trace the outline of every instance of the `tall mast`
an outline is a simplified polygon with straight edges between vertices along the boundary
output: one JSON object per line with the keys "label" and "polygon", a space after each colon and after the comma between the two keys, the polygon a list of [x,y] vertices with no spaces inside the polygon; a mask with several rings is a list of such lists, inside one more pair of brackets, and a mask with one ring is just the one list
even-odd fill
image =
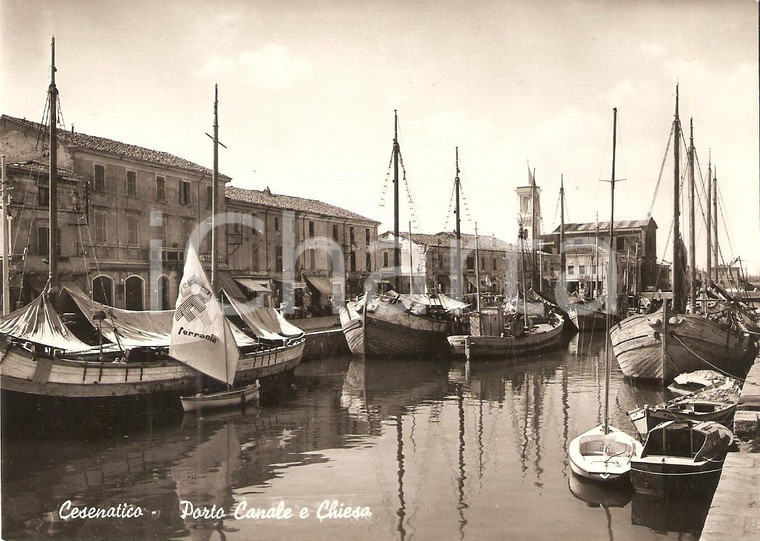
{"label": "tall mast", "polygon": [[409,228],[409,250],[410,250],[409,254],[410,276],[409,293],[413,295],[413,273],[414,275],[413,266],[413,248],[412,235],[412,231],[411,220],[408,224]]}
{"label": "tall mast", "polygon": [[540,290],[539,276],[537,272],[538,268],[537,253],[537,247],[539,240],[536,211],[537,199],[535,175],[535,168],[531,177],[531,255],[531,271],[532,269],[531,285],[535,293]]}
{"label": "tall mast", "polygon": [[398,141],[398,129],[397,110],[394,110],[394,129],[393,152],[394,186],[394,250],[393,260],[396,286],[396,291],[400,292],[400,246],[399,235],[400,233],[399,220],[399,157],[400,149]]}
{"label": "tall mast", "polygon": [[480,310],[480,280],[479,257],[479,249],[478,234],[477,223],[475,223],[475,268],[476,290],[476,310],[479,314]]}
{"label": "tall mast", "polygon": [[707,276],[706,285],[709,286],[713,278],[712,271],[712,241],[711,237],[712,233],[712,175],[711,152],[708,163],[707,184],[707,199],[706,220],[707,224],[706,231],[706,245],[707,249],[706,260],[706,268]]}
{"label": "tall mast", "polygon": [[57,252],[57,135],[57,99],[58,93],[55,81],[55,40],[53,36],[51,44],[51,79],[48,92],[50,105],[49,114],[50,143],[49,158],[49,210],[48,247],[49,269],[48,281],[51,288],[58,287]]}
{"label": "tall mast", "polygon": [[719,262],[719,251],[718,228],[718,213],[717,206],[718,202],[717,189],[717,166],[715,166],[713,170],[713,198],[712,202],[713,206],[713,224],[714,228],[713,243],[713,263],[715,278],[716,283],[719,278],[718,274]]}
{"label": "tall mast", "polygon": [[695,246],[695,189],[694,166],[694,155],[693,124],[693,118],[690,118],[690,142],[688,158],[689,170],[689,229],[690,233],[689,260],[690,273],[689,278],[689,297],[692,313],[696,313],[696,259],[695,255],[696,251]]}
{"label": "tall mast", "polygon": [[456,256],[455,260],[456,276],[457,290],[455,290],[455,296],[458,300],[462,299],[463,286],[462,281],[461,247],[461,227],[460,204],[460,179],[459,175],[460,171],[458,163],[458,147],[455,147],[456,159],[455,192],[456,210]]}
{"label": "tall mast", "polygon": [[672,307],[675,312],[682,313],[684,308],[684,299],[682,299],[680,293],[684,289],[681,259],[681,251],[680,216],[680,142],[681,128],[679,116],[679,93],[677,84],[676,89],[676,101],[674,123],[674,190],[673,243],[673,296]]}
{"label": "tall mast", "polygon": [[217,246],[217,234],[215,226],[216,216],[218,209],[218,113],[218,85],[215,84],[214,114],[213,135],[213,164],[212,187],[212,205],[211,228],[211,281],[212,291],[216,292],[217,256],[218,247]]}
{"label": "tall mast", "polygon": [[0,184],[0,230],[2,233],[1,238],[2,245],[0,251],[2,254],[2,262],[3,266],[2,271],[2,314],[5,315],[10,312],[9,269],[9,265],[11,257],[10,238],[8,223],[8,195],[9,187],[6,180],[6,174],[5,153],[0,158],[0,166],[2,173],[2,184]]}
{"label": "tall mast", "polygon": [[564,228],[565,224],[564,219],[564,186],[563,175],[561,175],[560,200],[560,238],[559,242],[560,244],[559,248],[560,256],[560,277],[562,288],[563,296],[566,291],[565,286],[566,257],[565,248],[565,239]]}
{"label": "tall mast", "polygon": [[[617,108],[613,108],[613,141],[612,164],[611,179],[610,183],[611,189],[611,209],[610,222],[609,245],[609,253],[607,275],[607,292],[608,298],[606,316],[606,331],[608,335],[611,326],[612,314],[616,304],[616,291],[612,291],[612,278],[614,254],[614,192],[615,188],[616,142]],[[605,396],[604,419],[604,431],[606,435],[609,431],[609,389],[610,379],[609,356],[609,340],[605,340]]]}

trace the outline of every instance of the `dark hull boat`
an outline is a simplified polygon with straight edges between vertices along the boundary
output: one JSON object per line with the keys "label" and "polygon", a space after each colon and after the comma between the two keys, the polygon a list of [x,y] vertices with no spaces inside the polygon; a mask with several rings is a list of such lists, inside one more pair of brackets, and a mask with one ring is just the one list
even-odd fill
{"label": "dark hull boat", "polygon": [[434,298],[426,295],[398,295],[391,292],[369,301],[365,306],[364,298],[342,309],[340,316],[342,328],[352,354],[375,358],[433,357],[449,353],[448,336],[454,333],[455,325],[455,312],[463,309],[465,305],[441,295]]}
{"label": "dark hull boat", "polygon": [[719,481],[723,464],[733,438],[732,432],[723,425],[713,422],[681,421],[669,421],[660,424],[649,432],[641,457],[635,458],[631,461],[631,482],[637,493],[666,498],[693,498],[713,493]]}
{"label": "dark hull boat", "polygon": [[469,360],[503,360],[529,356],[557,348],[560,342],[564,323],[561,317],[553,313],[545,321],[537,323],[515,335],[502,332],[500,336],[474,335],[467,336],[464,340],[465,357]]}

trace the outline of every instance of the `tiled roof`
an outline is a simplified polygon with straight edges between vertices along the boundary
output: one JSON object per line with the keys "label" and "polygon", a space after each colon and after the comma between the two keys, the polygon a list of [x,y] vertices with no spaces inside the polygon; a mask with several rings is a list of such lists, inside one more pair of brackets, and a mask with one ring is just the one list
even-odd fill
{"label": "tiled roof", "polygon": [[268,188],[264,190],[257,190],[245,189],[233,186],[226,186],[226,197],[232,201],[235,201],[268,207],[314,214],[377,224],[377,221],[336,206],[316,200],[272,193]]}
{"label": "tiled roof", "polygon": [[[418,244],[430,246],[440,245],[445,246],[450,245],[454,242],[456,237],[454,232],[440,232],[435,234],[412,233],[412,241]],[[477,235],[478,248],[482,250],[503,251],[517,251],[518,247],[514,244],[508,243],[493,236]],[[461,233],[462,245],[469,248],[474,248],[476,235],[471,234]],[[400,232],[399,236],[404,239],[409,239],[409,232]],[[381,236],[389,237],[393,232],[386,232]]]}
{"label": "tiled roof", "polygon": [[[171,154],[109,139],[85,134],[68,130],[59,129],[57,133],[59,142],[67,147],[78,147],[142,161],[162,166],[166,166],[209,176],[213,174],[212,170]],[[35,122],[6,115],[2,115],[2,119],[11,121],[35,131],[46,131],[47,127]],[[220,179],[231,180],[227,176],[220,174]]]}
{"label": "tiled roof", "polygon": [[[31,161],[6,164],[7,169],[15,169],[31,173],[49,175],[49,166],[48,164],[30,160]],[[59,177],[76,180],[80,180],[83,178],[72,171],[66,169],[58,168],[57,173]]]}
{"label": "tiled roof", "polygon": [[[565,234],[572,233],[585,233],[594,234],[597,228],[600,232],[609,231],[609,221],[603,222],[575,223],[565,224],[564,228]],[[657,227],[652,218],[644,220],[632,220],[614,221],[615,230],[625,230],[644,229],[649,225],[650,221]],[[559,233],[560,226],[554,229],[554,233]]]}

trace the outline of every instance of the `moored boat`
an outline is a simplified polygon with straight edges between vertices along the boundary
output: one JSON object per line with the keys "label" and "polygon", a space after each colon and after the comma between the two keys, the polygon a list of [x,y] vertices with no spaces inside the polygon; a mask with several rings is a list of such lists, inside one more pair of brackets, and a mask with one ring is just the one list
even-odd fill
{"label": "moored boat", "polygon": [[731,425],[741,390],[738,381],[728,378],[724,383],[709,386],[698,391],[677,397],[673,399],[653,406],[645,405],[627,413],[641,437],[645,437],[655,426],[662,422],[672,420],[716,421],[726,426]]}
{"label": "moored boat", "polygon": [[[507,324],[511,327],[520,327],[519,331],[513,331],[506,329],[500,336],[476,335],[465,336],[465,354],[468,360],[507,359],[529,356],[556,348],[560,342],[564,322],[559,315],[551,313],[548,317],[527,327]],[[522,322],[522,318],[514,318],[514,322]]]}
{"label": "moored boat", "polygon": [[[688,285],[686,279],[686,250],[680,232],[680,140],[682,135],[678,109],[678,88],[676,88],[676,104],[672,132],[674,137],[673,260],[673,291],[670,307],[666,299],[658,312],[647,315],[636,314],[620,322],[610,332],[613,350],[624,375],[629,378],[655,380],[667,385],[677,374],[703,369],[716,369],[735,377],[743,377],[758,352],[757,338],[750,333],[739,317],[736,308],[729,306],[717,313],[703,305],[701,314],[696,313],[698,305],[694,256],[695,219],[694,202],[695,176],[694,169],[695,153],[692,128],[689,150],[689,184],[691,196],[689,200],[689,225],[691,242]],[[687,313],[687,300],[692,313]],[[717,254],[717,233],[714,245]]]}
{"label": "moored boat", "polygon": [[180,396],[183,411],[187,412],[198,412],[231,407],[241,407],[248,403],[259,398],[260,394],[260,385],[258,379],[256,382],[241,388],[222,391],[216,393],[204,394],[200,393],[190,396]]}
{"label": "moored boat", "polygon": [[733,439],[733,434],[728,428],[716,422],[682,421],[668,421],[658,425],[649,432],[642,454],[631,461],[631,480],[634,490],[638,493],[661,497],[688,498],[711,494],[716,488],[725,458]]}
{"label": "moored boat", "polygon": [[[610,424],[609,404],[610,370],[609,342],[605,340],[604,361],[605,384],[604,389],[604,419],[602,424],[590,429],[571,440],[568,449],[568,456],[572,471],[576,474],[592,480],[608,482],[627,476],[631,468],[631,461],[642,453],[642,446],[634,437],[618,429]],[[611,212],[609,238],[609,245],[614,247],[614,205],[615,171],[617,120],[617,108],[613,112],[613,139],[611,181]],[[611,290],[612,282],[613,255],[610,249],[609,256],[607,278],[607,287]],[[611,314],[607,314],[604,330],[609,331]]]}

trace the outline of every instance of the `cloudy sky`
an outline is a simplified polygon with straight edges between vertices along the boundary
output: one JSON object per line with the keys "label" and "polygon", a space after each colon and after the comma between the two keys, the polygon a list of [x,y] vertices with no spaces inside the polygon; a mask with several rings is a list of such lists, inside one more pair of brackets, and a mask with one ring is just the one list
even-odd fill
{"label": "cloudy sky", "polygon": [[[618,107],[617,177],[625,178],[616,191],[616,219],[644,219],[652,203],[672,123],[676,82],[680,82],[681,114],[685,132],[693,116],[695,144],[703,175],[710,156],[717,169],[725,219],[732,239],[720,239],[725,259],[740,256],[754,273],[760,272],[760,223],[758,205],[758,5],[755,0],[705,1],[520,0],[358,1],[81,1],[1,0],[0,5],[0,110],[5,114],[41,120],[49,74],[50,36],[56,35],[57,80],[66,128],[173,153],[209,167],[212,163],[211,132],[214,83],[219,83],[220,138],[228,147],[220,152],[220,171],[232,177],[234,185],[324,200],[384,222],[380,229],[392,228],[392,208],[381,204],[391,152],[394,108],[398,110],[403,159],[416,213],[412,219],[404,194],[400,223],[415,219],[414,229],[430,233],[454,228],[449,206],[455,170],[455,147],[459,147],[461,175],[467,204],[462,227],[516,241],[517,186],[526,184],[528,163],[542,189],[543,231],[556,228],[560,176],[564,174],[568,222],[609,219],[609,183],[612,146],[612,107]],[[667,160],[652,214],[659,225],[658,256],[672,260],[664,245],[672,224],[672,160]],[[704,242],[704,225],[698,225],[697,242]],[[698,265],[703,265],[705,249],[698,249]]]}

